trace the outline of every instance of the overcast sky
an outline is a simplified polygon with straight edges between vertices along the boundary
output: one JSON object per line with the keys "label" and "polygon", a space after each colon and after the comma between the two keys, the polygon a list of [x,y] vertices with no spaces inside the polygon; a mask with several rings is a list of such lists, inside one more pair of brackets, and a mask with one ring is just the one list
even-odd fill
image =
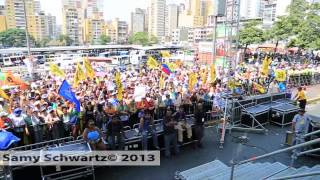
{"label": "overcast sky", "polygon": [[[104,16],[106,20],[109,20],[118,17],[122,20],[124,20],[129,21],[130,17],[130,13],[137,7],[142,8],[147,8],[149,0],[104,0]],[[41,5],[41,9],[45,11],[46,13],[50,13],[53,15],[57,16],[57,23],[61,25],[62,19],[62,13],[61,0],[40,0]],[[186,0],[167,0],[167,3],[178,3],[183,2]],[[0,0],[0,4],[4,4],[4,0]]]}

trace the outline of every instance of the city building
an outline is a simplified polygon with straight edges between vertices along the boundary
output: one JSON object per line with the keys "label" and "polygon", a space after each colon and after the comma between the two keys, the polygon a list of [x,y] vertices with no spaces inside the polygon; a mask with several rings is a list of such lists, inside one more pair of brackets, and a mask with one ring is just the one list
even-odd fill
{"label": "city building", "polygon": [[50,39],[56,39],[58,34],[57,32],[57,28],[56,17],[51,15],[52,14],[48,14],[45,18],[46,18],[46,28],[49,40]]}
{"label": "city building", "polygon": [[114,43],[121,44],[126,43],[128,39],[128,26],[127,22],[123,21],[120,21],[119,18],[116,18],[109,22],[108,21],[105,27],[105,31],[106,35],[110,37],[112,42]]}
{"label": "city building", "polygon": [[[19,0],[6,0],[5,3],[6,18],[7,26],[8,29],[15,28],[21,29],[25,29],[26,27],[26,22],[24,14],[26,8],[26,15],[29,16],[34,16],[36,11],[36,4],[34,0],[25,0],[25,10],[23,1]],[[28,22],[28,29],[34,27],[35,27],[34,21],[32,22]]]}
{"label": "city building", "polygon": [[165,14],[166,4],[166,0],[150,0],[148,16],[149,16],[148,23],[148,30],[149,36],[155,35],[157,38],[161,38],[165,36]]}
{"label": "city building", "polygon": [[166,36],[170,36],[173,30],[178,28],[178,5],[174,4],[169,4],[167,7],[166,11],[165,26],[165,32]]}
{"label": "city building", "polygon": [[78,45],[83,43],[82,33],[83,29],[82,28],[82,24],[84,16],[84,11],[83,11],[81,2],[78,0],[63,0],[62,3],[63,7],[62,8],[62,34],[66,35],[72,40],[72,44],[74,45]]}
{"label": "city building", "polygon": [[0,5],[0,32],[6,31],[7,29],[7,24],[5,11],[5,7],[2,5]]}
{"label": "city building", "polygon": [[204,41],[212,41],[213,35],[213,28],[211,27],[197,27],[199,28],[194,28],[188,31],[188,42],[191,43],[198,43]]}
{"label": "city building", "polygon": [[247,0],[245,1],[240,1],[240,18],[243,19],[254,19],[261,18],[262,13],[261,13],[263,8],[264,7],[260,6],[264,4],[260,2],[265,2],[261,0]]}
{"label": "city building", "polygon": [[178,26],[181,27],[191,27],[189,28],[196,27],[202,27],[204,24],[204,18],[205,17],[201,16],[201,1],[199,0],[189,0],[187,6],[189,7],[179,15]]}
{"label": "city building", "polygon": [[82,0],[83,4],[84,18],[100,17],[98,18],[102,19],[103,17],[103,10],[104,6],[103,4],[103,0]]}
{"label": "city building", "polygon": [[283,1],[279,0],[271,0],[264,3],[263,19],[263,27],[266,28],[270,28],[276,20],[277,17],[281,16],[288,15],[287,7],[291,4],[292,0]]}
{"label": "city building", "polygon": [[98,17],[94,18],[89,18],[84,20],[84,26],[83,35],[84,35],[83,39],[84,43],[94,44],[98,44],[100,39],[100,36],[103,34],[105,34],[104,27],[104,20]]}
{"label": "city building", "polygon": [[188,42],[188,36],[189,28],[176,28],[178,29],[174,29],[171,34],[171,40],[172,44],[178,44],[182,42]]}
{"label": "city building", "polygon": [[81,27],[81,23],[77,9],[69,7],[70,8],[64,8],[63,13],[62,34],[63,34],[68,36],[72,41],[74,45],[79,45],[80,43],[81,36],[80,35],[79,28]]}
{"label": "city building", "polygon": [[144,32],[146,28],[145,27],[146,10],[138,8],[137,8],[134,10],[136,11],[131,13],[131,17],[129,31],[130,29],[130,34],[133,34],[139,32]]}

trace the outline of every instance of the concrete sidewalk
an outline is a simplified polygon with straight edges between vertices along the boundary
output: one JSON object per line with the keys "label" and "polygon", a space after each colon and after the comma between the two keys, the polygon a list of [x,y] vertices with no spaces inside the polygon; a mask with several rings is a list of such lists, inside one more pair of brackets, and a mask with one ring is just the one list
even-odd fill
{"label": "concrete sidewalk", "polygon": [[[320,84],[317,85],[307,86],[306,90],[306,94],[308,103],[312,103],[318,101],[320,101]],[[296,87],[293,91],[293,95],[295,95],[297,93],[297,89]]]}

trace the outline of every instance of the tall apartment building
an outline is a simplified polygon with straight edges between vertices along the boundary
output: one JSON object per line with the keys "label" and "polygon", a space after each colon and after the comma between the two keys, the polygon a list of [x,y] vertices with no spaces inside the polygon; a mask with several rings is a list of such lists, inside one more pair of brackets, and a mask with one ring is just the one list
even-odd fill
{"label": "tall apartment building", "polygon": [[95,17],[97,18],[89,18],[84,20],[84,28],[83,32],[84,36],[83,39],[84,43],[97,44],[99,41],[101,35],[104,34],[105,34],[104,27],[104,19],[98,18],[100,17]]}
{"label": "tall apartment building", "polygon": [[139,32],[144,32],[146,28],[145,29],[146,14],[146,10],[138,8],[137,8],[134,10],[136,11],[131,13],[130,25],[129,30],[131,35],[132,34]]}
{"label": "tall apartment building", "polygon": [[288,13],[287,9],[290,4],[291,4],[292,0],[282,1],[284,0],[269,0],[267,3],[266,1],[264,5],[263,18],[263,26],[266,28],[270,28],[279,16],[287,15]]}
{"label": "tall apartment building", "polygon": [[153,35],[159,38],[164,37],[165,35],[165,14],[166,0],[150,0],[149,9],[148,15],[149,15],[148,31],[150,36]]}
{"label": "tall apartment building", "polygon": [[179,22],[178,26],[181,27],[202,27],[204,22],[204,18],[205,17],[201,16],[201,0],[190,0],[188,3],[190,6],[183,12],[179,15],[179,19],[178,22]]}
{"label": "tall apartment building", "polygon": [[245,1],[240,1],[240,18],[243,19],[254,19],[261,18],[262,13],[261,9],[263,9],[263,7],[262,6],[264,1],[260,0],[247,0]]}
{"label": "tall apartment building", "polygon": [[84,18],[88,18],[97,17],[102,19],[103,17],[103,9],[104,5],[103,4],[103,0],[82,0],[83,4]]}
{"label": "tall apartment building", "polygon": [[46,26],[47,32],[49,39],[53,39],[57,38],[58,32],[57,34],[57,30],[56,17],[51,15],[52,14],[48,14],[45,18],[46,18]]}
{"label": "tall apartment building", "polygon": [[[15,28],[21,29],[25,29],[26,27],[26,21],[24,15],[25,10],[24,9],[24,5],[22,0],[7,0],[5,1],[6,17],[7,25],[8,29]],[[36,4],[34,0],[25,0],[26,14],[28,16],[34,16],[35,14],[36,8]],[[31,22],[27,24],[30,26],[27,28],[33,27],[36,25],[32,24],[34,22]]]}
{"label": "tall apartment building", "polygon": [[165,28],[165,32],[166,36],[170,36],[173,30],[176,29],[177,29],[178,25],[178,5],[174,4],[169,4],[166,9]]}
{"label": "tall apartment building", "polygon": [[105,27],[105,32],[107,36],[110,36],[112,42],[114,43],[123,44],[121,43],[126,43],[128,38],[128,26],[127,22],[123,21],[120,21],[119,18],[116,18],[111,21],[112,22],[107,22],[106,26]]}
{"label": "tall apartment building", "polygon": [[6,31],[7,29],[7,24],[5,10],[5,6],[1,5],[0,5],[0,32]]}
{"label": "tall apartment building", "polygon": [[83,31],[82,26],[84,15],[84,10],[83,12],[81,1],[77,0],[63,0],[62,3],[63,6],[62,11],[62,33],[65,35],[69,36],[73,43],[73,45],[78,45],[83,43],[82,32]]}

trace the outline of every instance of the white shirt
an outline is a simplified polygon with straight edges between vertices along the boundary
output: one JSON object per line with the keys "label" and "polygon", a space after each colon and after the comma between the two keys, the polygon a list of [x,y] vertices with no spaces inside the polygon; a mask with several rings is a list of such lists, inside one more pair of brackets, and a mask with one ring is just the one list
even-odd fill
{"label": "white shirt", "polygon": [[10,115],[9,119],[10,118],[11,119],[14,126],[15,127],[20,127],[25,126],[25,122],[24,120],[26,117],[26,115],[22,114],[18,117],[14,115]]}

